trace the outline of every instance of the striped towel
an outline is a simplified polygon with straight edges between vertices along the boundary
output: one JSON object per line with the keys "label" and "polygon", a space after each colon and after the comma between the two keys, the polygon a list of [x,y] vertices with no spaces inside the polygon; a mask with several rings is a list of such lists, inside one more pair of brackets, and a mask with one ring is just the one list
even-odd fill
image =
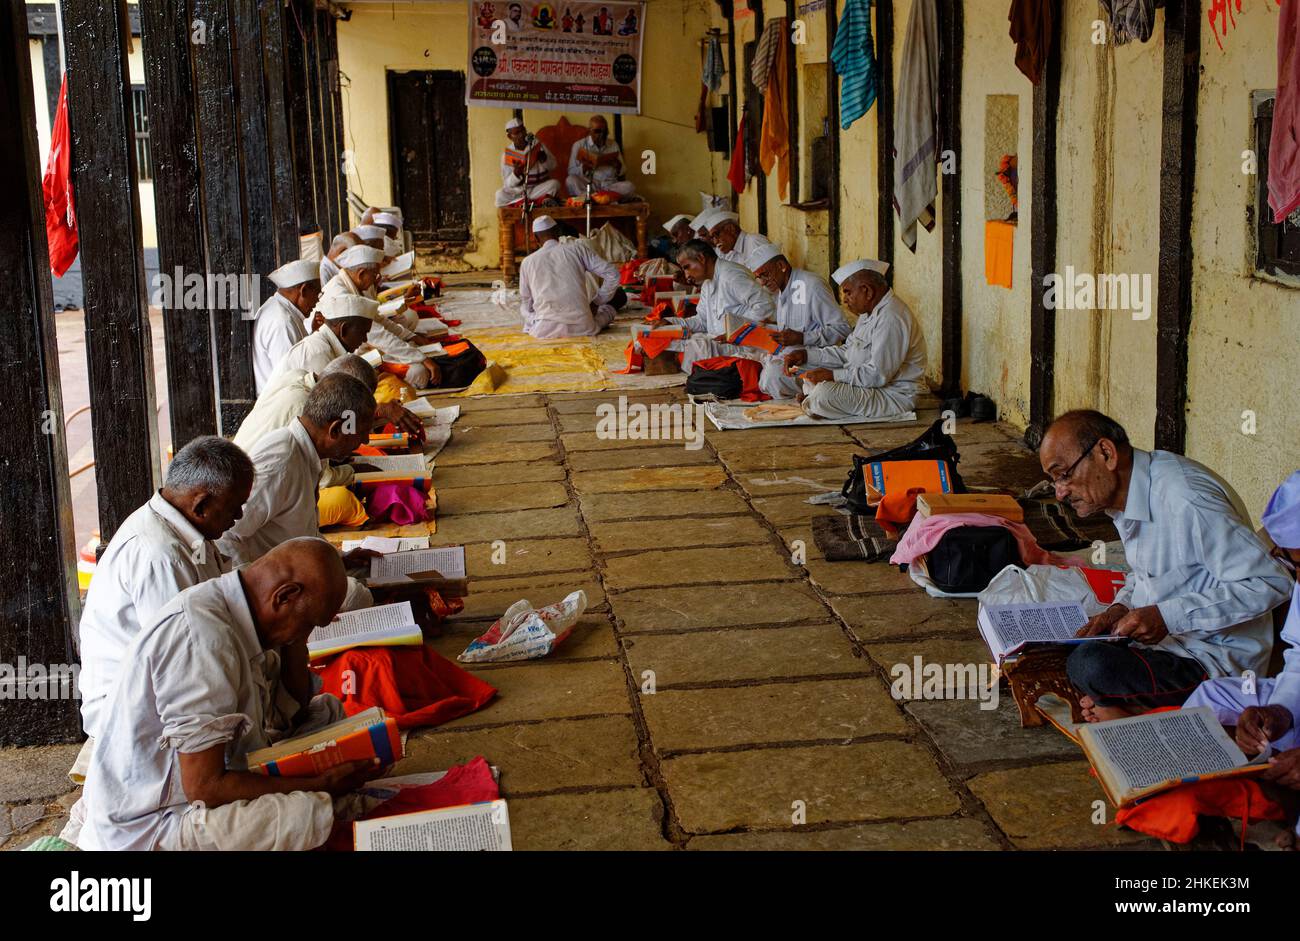
{"label": "striped towel", "polygon": [[711,92],[718,92],[721,87],[723,76],[725,72],[719,36],[711,35],[708,41],[701,79],[702,83]]}
{"label": "striped towel", "polygon": [[840,105],[841,128],[846,130],[872,107],[877,97],[876,69],[870,23],[870,0],[847,0],[831,52],[831,60],[836,72],[841,76]]}
{"label": "striped towel", "polygon": [[785,18],[779,18],[768,21],[762,35],[756,44],[751,68],[751,82],[762,93],[766,93],[770,70],[779,44],[784,38]]}

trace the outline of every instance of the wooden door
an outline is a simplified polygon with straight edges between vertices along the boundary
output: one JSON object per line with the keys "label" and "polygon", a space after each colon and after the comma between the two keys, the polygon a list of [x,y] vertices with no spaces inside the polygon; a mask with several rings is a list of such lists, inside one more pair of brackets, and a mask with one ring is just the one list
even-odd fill
{"label": "wooden door", "polygon": [[389,71],[388,86],[392,170],[396,202],[402,208],[407,226],[416,242],[467,241],[469,236],[470,207],[468,135],[463,73],[448,71]]}

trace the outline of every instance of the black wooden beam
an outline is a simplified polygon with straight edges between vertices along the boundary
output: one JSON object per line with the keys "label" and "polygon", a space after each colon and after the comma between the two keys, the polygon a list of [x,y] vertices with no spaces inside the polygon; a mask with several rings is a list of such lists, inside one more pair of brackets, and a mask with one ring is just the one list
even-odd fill
{"label": "black wooden beam", "polygon": [[[190,20],[183,0],[142,0],[140,7],[144,37],[143,50],[152,147],[160,272],[174,279],[176,271],[201,276],[206,271],[200,161],[194,114],[195,94],[190,58]],[[168,369],[168,403],[173,446],[178,450],[193,438],[217,432],[217,400],[210,313],[206,305],[187,309],[178,290],[161,304]]]}
{"label": "black wooden beam", "polygon": [[334,165],[338,187],[338,231],[345,231],[351,228],[348,176],[344,154],[346,150],[343,107],[341,90],[342,82],[339,67],[337,37],[338,19],[328,15],[325,20],[327,32],[328,67],[326,73],[329,82],[333,123]]}
{"label": "black wooden beam", "polygon": [[[54,3],[29,3],[26,8],[29,39],[38,39],[58,36],[58,20]],[[140,13],[136,5],[128,5],[128,13],[131,35],[136,36],[141,35],[141,24]]]}
{"label": "black wooden beam", "polygon": [[321,129],[325,163],[327,197],[331,214],[331,231],[335,234],[345,230],[346,226],[340,225],[340,220],[346,217],[343,211],[339,183],[340,156],[338,152],[335,130],[334,100],[329,47],[329,36],[332,19],[327,11],[318,9],[315,14],[317,30],[316,37],[316,49],[318,56],[318,76],[322,118]]}
{"label": "black wooden beam", "polygon": [[262,68],[267,110],[267,141],[271,178],[271,220],[276,246],[276,263],[281,265],[299,257],[300,248],[295,187],[294,157],[286,101],[286,67],[284,27],[280,0],[259,0],[262,49]]}
{"label": "black wooden beam", "polygon": [[790,205],[798,205],[801,200],[799,157],[801,130],[799,123],[798,88],[799,81],[797,48],[792,41],[792,28],[797,17],[796,0],[785,0],[785,20],[783,42],[786,49],[786,103],[789,147],[788,151],[789,185],[787,200]]}
{"label": "black wooden beam", "polygon": [[829,195],[828,242],[829,271],[833,273],[840,265],[841,239],[840,113],[838,77],[833,65],[830,54],[836,38],[838,23],[838,0],[826,0],[825,7],[826,31],[826,66],[828,133],[828,154],[831,177],[828,188]]}
{"label": "black wooden beam", "polygon": [[1201,4],[1196,0],[1167,0],[1165,20],[1160,183],[1160,213],[1156,315],[1157,323],[1155,448],[1182,453],[1186,440],[1187,356],[1192,307],[1192,257],[1191,218],[1195,177],[1200,56]]}
{"label": "black wooden beam", "polygon": [[101,539],[106,544],[129,514],[151,498],[160,481],[159,451],[152,341],[146,299],[146,278],[142,247],[130,80],[127,65],[125,0],[63,0],[62,7],[68,80],[68,103],[72,148],[72,167],[79,235],[92,426]]}
{"label": "black wooden beam", "polygon": [[[250,270],[246,220],[240,164],[241,148],[236,100],[232,24],[227,0],[192,0],[192,14],[206,24],[206,42],[193,45],[196,116],[200,144],[208,274],[217,280],[245,276]],[[221,434],[233,435],[252,405],[255,393],[252,365],[252,324],[239,304],[226,297],[211,306],[217,366]]]}
{"label": "black wooden beam", "polygon": [[51,128],[53,127],[62,80],[62,70],[60,62],[59,45],[59,39],[57,34],[42,37],[43,72],[45,81],[47,105]]}
{"label": "black wooden beam", "polygon": [[[0,661],[18,670],[20,658],[48,669],[75,662],[73,628],[79,617],[73,524],[44,207],[40,179],[45,157],[38,142],[25,6],[20,0],[0,0],[0,128],[0,172],[9,187],[0,205],[0,293],[0,361],[20,366],[23,374],[9,383],[0,422],[5,444],[4,499],[0,499],[0,531],[11,536],[11,549],[0,556]],[[56,698],[0,697],[0,745],[37,745],[76,740],[80,737],[79,700],[55,686]]]}
{"label": "black wooden beam", "polygon": [[277,267],[277,248],[273,212],[274,204],[269,142],[267,96],[263,73],[263,48],[258,0],[228,0],[234,43],[233,61],[240,148],[242,159],[240,178],[243,186],[243,203],[246,211],[250,272],[257,276],[258,295],[255,302],[259,305],[276,290],[267,276]]}
{"label": "black wooden beam", "polygon": [[299,229],[299,234],[306,234],[303,230],[318,230],[322,224],[322,212],[317,203],[307,56],[307,42],[298,5],[292,1],[282,8],[282,21],[285,45],[285,91],[286,115],[293,154],[294,186]]}
{"label": "black wooden beam", "polygon": [[326,147],[326,117],[322,104],[324,83],[321,72],[320,37],[316,12],[310,0],[301,0],[298,9],[306,39],[305,52],[307,67],[307,87],[311,130],[309,140],[312,151],[316,193],[317,221],[326,246],[336,234],[337,210]]}
{"label": "black wooden beam", "polygon": [[[730,160],[735,147],[742,106],[739,96],[737,52],[734,15],[734,0],[721,0],[722,13],[727,25],[728,65],[727,69],[729,133],[727,155]],[[728,194],[732,208],[736,208],[738,196],[733,189]]]}
{"label": "black wooden beam", "polygon": [[877,68],[877,98],[875,109],[877,136],[877,251],[879,259],[891,265],[887,278],[892,285],[895,235],[894,180],[894,90],[893,51],[894,37],[893,0],[877,0],[873,5],[876,12],[874,34]]}
{"label": "black wooden beam", "polygon": [[1057,9],[1052,15],[1052,30],[1040,82],[1033,89],[1033,116],[1031,157],[1030,222],[1031,262],[1030,283],[1030,355],[1029,423],[1024,435],[1027,445],[1036,449],[1054,413],[1055,311],[1046,305],[1046,278],[1055,271],[1057,262],[1057,126],[1061,86],[1061,17]]}
{"label": "black wooden beam", "polygon": [[[759,233],[764,235],[768,234],[768,200],[767,177],[759,164],[756,168],[755,176]],[[757,104],[756,113],[752,115],[754,140],[761,140],[761,129],[765,105],[765,89],[759,88],[756,100]],[[765,23],[764,15],[763,0],[750,0],[749,6],[752,11],[755,25],[754,38],[756,42],[761,38]],[[752,84],[752,78],[748,73],[744,78],[745,82]]]}
{"label": "black wooden beam", "polygon": [[[940,35],[938,108],[941,200],[942,299],[941,308],[941,363],[942,391],[950,396],[961,392],[962,352],[962,290],[961,275],[962,253],[961,230],[961,86],[964,33],[962,6],[956,3],[940,3],[939,7]],[[943,158],[945,151],[952,151],[954,158],[947,162]],[[942,172],[946,164],[951,166],[952,172]]]}

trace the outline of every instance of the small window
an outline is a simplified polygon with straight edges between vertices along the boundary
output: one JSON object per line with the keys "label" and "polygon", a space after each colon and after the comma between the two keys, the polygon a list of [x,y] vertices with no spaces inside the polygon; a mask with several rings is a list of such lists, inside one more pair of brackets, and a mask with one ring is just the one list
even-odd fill
{"label": "small window", "polygon": [[135,145],[138,183],[151,182],[153,178],[146,93],[142,86],[133,86],[132,91],[134,141]]}
{"label": "small window", "polygon": [[1254,211],[1256,218],[1256,270],[1261,274],[1300,276],[1300,209],[1280,223],[1272,223],[1272,211],[1268,204],[1268,178],[1269,144],[1271,136],[1275,98],[1272,92],[1264,94],[1257,93],[1255,97],[1255,151],[1257,155],[1257,187]]}

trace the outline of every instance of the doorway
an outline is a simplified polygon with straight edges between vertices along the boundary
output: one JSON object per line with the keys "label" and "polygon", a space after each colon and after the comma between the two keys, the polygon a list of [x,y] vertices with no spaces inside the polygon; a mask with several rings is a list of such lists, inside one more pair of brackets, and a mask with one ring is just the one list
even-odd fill
{"label": "doorway", "polygon": [[416,243],[465,242],[469,239],[470,209],[468,128],[464,73],[452,71],[389,71],[387,76],[392,170],[396,203],[401,206],[407,227]]}

